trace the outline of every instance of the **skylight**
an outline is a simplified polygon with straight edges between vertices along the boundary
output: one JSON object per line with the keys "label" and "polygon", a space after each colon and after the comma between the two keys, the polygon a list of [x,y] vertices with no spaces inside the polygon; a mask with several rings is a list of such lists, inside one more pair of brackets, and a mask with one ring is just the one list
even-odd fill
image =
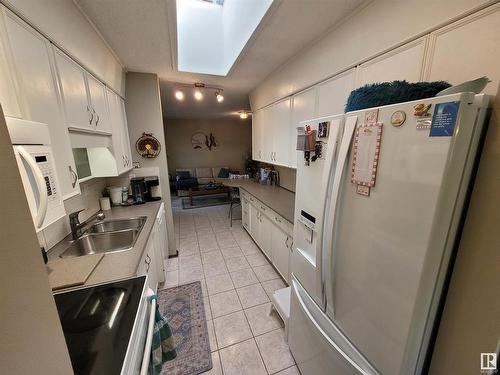
{"label": "skylight", "polygon": [[179,0],[177,5],[178,71],[226,76],[269,8],[273,0]]}

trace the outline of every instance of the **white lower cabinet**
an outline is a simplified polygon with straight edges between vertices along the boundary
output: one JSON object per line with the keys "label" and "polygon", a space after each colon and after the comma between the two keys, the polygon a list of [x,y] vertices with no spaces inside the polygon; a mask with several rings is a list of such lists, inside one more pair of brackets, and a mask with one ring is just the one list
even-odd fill
{"label": "white lower cabinet", "polygon": [[289,261],[291,249],[292,241],[292,236],[286,233],[279,228],[273,224],[272,239],[272,261],[276,268],[285,280],[289,281]]}
{"label": "white lower cabinet", "polygon": [[242,224],[245,229],[249,232],[250,232],[250,220],[249,209],[250,211],[249,205],[250,205],[247,197],[243,196],[241,196],[242,208]]}
{"label": "white lower cabinet", "polygon": [[148,285],[152,290],[156,291],[159,283],[165,282],[164,253],[164,247],[167,243],[167,236],[164,205],[162,204],[157,215],[143,254],[137,269],[137,275],[148,275]]}
{"label": "white lower cabinet", "polygon": [[[275,212],[269,207],[265,205],[248,193],[243,191],[239,194],[242,198],[243,225],[262,251],[271,262],[285,280],[289,283],[289,260],[291,252],[293,239],[293,224],[289,222]],[[245,215],[249,216],[245,220]]]}
{"label": "white lower cabinet", "polygon": [[157,266],[157,262],[153,236],[151,236],[147,243],[137,271],[137,275],[148,275],[148,285],[152,290],[156,292],[158,283]]}

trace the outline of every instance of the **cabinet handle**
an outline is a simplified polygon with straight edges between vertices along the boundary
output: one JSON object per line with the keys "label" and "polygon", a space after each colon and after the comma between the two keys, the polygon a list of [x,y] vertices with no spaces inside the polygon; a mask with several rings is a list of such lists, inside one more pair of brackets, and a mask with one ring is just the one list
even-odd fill
{"label": "cabinet handle", "polygon": [[87,111],[88,109],[90,116],[89,123],[91,126],[93,121],[94,115],[93,110],[91,110],[87,105]]}
{"label": "cabinet handle", "polygon": [[73,177],[73,180],[71,184],[72,184],[72,188],[75,188],[76,184],[78,180],[78,176],[76,172],[73,170],[71,166],[68,166],[69,170]]}
{"label": "cabinet handle", "polygon": [[275,217],[275,220],[280,223],[283,222],[277,217]]}
{"label": "cabinet handle", "polygon": [[289,248],[288,243],[289,237],[287,236],[285,240],[285,245],[288,249]]}
{"label": "cabinet handle", "polygon": [[260,207],[264,212],[266,210],[265,207],[261,205]]}
{"label": "cabinet handle", "polygon": [[97,114],[96,115],[96,126],[97,126],[100,120],[100,116]]}

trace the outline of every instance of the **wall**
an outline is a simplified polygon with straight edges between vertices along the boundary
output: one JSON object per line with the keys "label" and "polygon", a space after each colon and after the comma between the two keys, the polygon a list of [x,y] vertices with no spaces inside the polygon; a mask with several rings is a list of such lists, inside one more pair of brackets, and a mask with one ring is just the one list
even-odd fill
{"label": "wall", "polygon": [[111,50],[73,1],[63,0],[2,0],[2,2],[41,31],[88,70],[106,83],[123,96],[124,92],[124,83],[122,66]]}
{"label": "wall", "polygon": [[[175,175],[175,168],[214,167],[218,167],[225,166],[243,173],[245,160],[251,154],[251,120],[231,119],[210,119],[204,120],[192,119],[165,119],[165,124],[167,143],[167,151],[169,162],[169,170],[172,175]],[[207,150],[194,150],[191,145],[191,136],[197,132],[202,132],[208,136],[212,132],[218,145],[219,146],[211,151]]]}
{"label": "wall", "polygon": [[[159,85],[157,74],[139,73],[130,72],[126,74],[126,99],[125,103],[132,154],[133,163],[139,163],[141,167],[159,167],[160,171],[160,176],[159,176],[163,198],[165,203],[168,239],[169,255],[176,254],[173,220],[170,196],[170,191],[168,175],[168,166],[160,98]],[[160,154],[156,158],[150,159],[145,159],[138,154],[135,147],[135,143],[143,132],[152,133],[159,141],[162,147]]]}
{"label": "wall", "polygon": [[[433,47],[426,57],[425,79],[444,79],[456,84],[485,74],[493,81],[486,88],[487,93],[497,95],[494,113],[488,132],[461,240],[429,371],[430,375],[451,374],[480,374],[480,353],[498,351],[500,332],[500,303],[497,297],[500,275],[498,271],[500,242],[496,234],[500,216],[498,201],[500,186],[499,167],[500,163],[499,94],[500,73],[498,66],[500,59],[500,12],[495,5],[473,14],[462,22],[457,19],[494,2],[460,0],[451,2],[447,1],[402,1],[381,0],[371,2],[337,28],[306,50],[300,53],[272,74],[251,93],[251,103],[254,110],[332,76],[341,71],[453,22],[458,22],[436,33],[429,39]],[[453,37],[449,30],[456,31]]]}
{"label": "wall", "polygon": [[73,373],[69,355],[50,286],[49,286],[46,269],[41,256],[26,198],[1,108],[0,109],[0,169],[3,179],[0,189],[1,196],[5,198],[2,202],[2,213],[0,217],[0,263],[2,279],[0,286],[0,320],[1,324],[0,349],[0,365],[2,374],[18,375],[35,373],[63,375]]}
{"label": "wall", "polygon": [[280,178],[280,186],[284,188],[293,192],[297,191],[296,190],[296,169],[278,166],[274,166],[277,171],[279,172]]}

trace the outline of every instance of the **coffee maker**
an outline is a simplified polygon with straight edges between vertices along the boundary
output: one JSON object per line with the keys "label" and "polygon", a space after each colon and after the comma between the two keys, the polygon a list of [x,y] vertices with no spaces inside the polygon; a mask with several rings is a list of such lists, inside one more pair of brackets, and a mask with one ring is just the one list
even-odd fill
{"label": "coffee maker", "polygon": [[155,187],[159,186],[159,180],[157,176],[149,176],[145,177],[135,177],[130,179],[132,194],[135,204],[142,204],[146,202],[153,201],[157,201],[162,199],[158,196],[153,196],[153,192]]}
{"label": "coffee maker", "polygon": [[144,177],[135,177],[130,179],[132,197],[134,201],[134,204],[144,204],[146,201],[145,197],[146,193],[146,186],[144,181]]}
{"label": "coffee maker", "polygon": [[159,185],[159,178],[156,176],[147,176],[149,177],[144,177],[144,182],[146,191],[145,194],[145,200],[148,201],[156,201],[161,200],[161,196],[153,196],[155,190]]}

